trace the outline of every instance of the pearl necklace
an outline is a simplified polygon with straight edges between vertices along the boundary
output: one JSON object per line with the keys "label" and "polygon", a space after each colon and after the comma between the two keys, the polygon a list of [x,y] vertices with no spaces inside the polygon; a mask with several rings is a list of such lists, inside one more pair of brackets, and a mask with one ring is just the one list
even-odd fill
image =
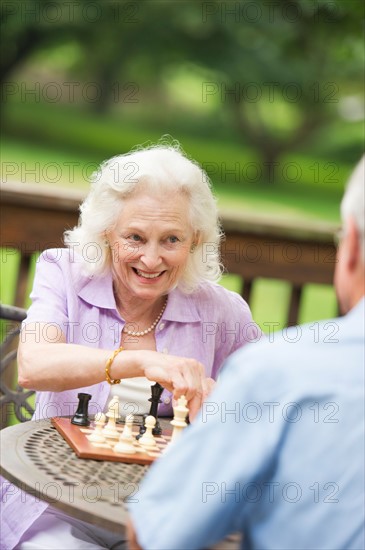
{"label": "pearl necklace", "polygon": [[143,331],[134,331],[126,330],[124,326],[122,333],[123,332],[124,332],[130,336],[137,336],[141,337],[146,335],[153,331],[156,326],[160,320],[164,312],[167,305],[167,297],[166,300],[158,316],[155,320],[150,326],[150,327],[146,329]]}

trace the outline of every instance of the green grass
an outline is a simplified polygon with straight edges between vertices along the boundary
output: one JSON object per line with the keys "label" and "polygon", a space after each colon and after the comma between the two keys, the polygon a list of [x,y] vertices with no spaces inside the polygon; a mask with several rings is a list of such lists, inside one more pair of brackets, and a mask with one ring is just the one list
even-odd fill
{"label": "green grass", "polygon": [[[250,210],[267,214],[279,214],[288,218],[307,220],[319,219],[337,223],[339,219],[339,205],[343,190],[343,183],[336,183],[333,189],[326,183],[314,183],[309,180],[306,184],[284,182],[278,185],[262,185],[238,181],[222,181],[223,170],[216,161],[218,173],[213,183],[219,206],[236,210]],[[89,177],[104,157],[95,153],[89,155],[42,145],[12,138],[1,140],[3,171],[3,181],[44,184],[53,187],[75,187],[87,189],[89,185]],[[348,173],[347,166],[339,168],[338,182],[344,181]],[[314,164],[313,159],[306,159],[299,164],[305,174],[304,168]],[[247,165],[246,161],[242,161],[240,166]],[[284,161],[283,166],[289,165],[289,161]],[[226,163],[227,168],[236,165]],[[308,167],[306,171],[314,176]]]}
{"label": "green grass", "polygon": [[[8,179],[54,185],[87,187],[87,178],[98,163],[107,158],[128,151],[137,144],[154,143],[163,135],[173,131],[173,137],[179,140],[186,152],[205,167],[212,181],[221,206],[236,209],[251,209],[265,214],[275,213],[295,219],[319,219],[338,222],[339,203],[343,192],[344,184],[352,168],[350,163],[340,162],[327,151],[325,158],[308,153],[288,155],[280,159],[275,171],[278,176],[276,184],[260,185],[255,174],[262,169],[262,164],[256,152],[246,144],[237,142],[237,137],[230,140],[213,134],[207,139],[186,130],[180,130],[166,122],[159,128],[151,123],[135,120],[124,114],[100,116],[64,105],[52,105],[8,102],[3,113],[3,128],[7,141],[2,144],[3,163],[15,163],[14,172]],[[333,143],[333,135],[341,135],[341,125],[337,124],[332,132],[322,135],[323,148],[332,139],[332,146],[339,148],[338,140]],[[362,126],[354,123],[350,132],[349,143],[362,142]],[[22,173],[27,169],[35,169],[35,162],[39,163],[38,176]],[[74,177],[71,182],[69,163],[73,163]],[[57,164],[59,173],[56,168],[52,164]]]}
{"label": "green grass", "polygon": [[71,152],[57,149],[53,146],[30,143],[24,140],[18,140],[14,138],[6,138],[1,141],[3,172],[2,180],[45,185],[52,187],[75,187],[88,189],[89,185],[88,177],[93,170],[104,159],[95,155],[83,155],[80,153]]}
{"label": "green grass", "polygon": [[[339,215],[339,206],[341,198],[341,193],[316,191],[305,188],[296,190],[287,190],[282,187],[263,189],[259,187],[248,186],[244,187],[225,186],[217,184],[215,188],[219,207],[244,214],[248,211],[260,213],[264,219],[266,215],[276,215],[292,221],[294,226],[298,220],[308,221],[309,225],[312,220],[321,220],[338,224],[340,220]],[[7,177],[8,181],[22,181],[26,183],[44,183],[51,187],[59,186],[72,188],[76,187],[85,189],[89,187],[88,177],[95,168],[97,162],[90,157],[82,157],[65,152],[13,140],[7,140],[2,146],[2,153],[3,163],[7,162],[16,164],[16,174]],[[56,182],[49,181],[57,175],[52,167],[55,162],[60,168],[59,173],[60,179]],[[26,174],[25,169],[32,170],[37,169],[40,178],[32,174]],[[70,171],[69,162],[73,165],[73,182],[69,177]],[[48,182],[42,179],[42,174],[48,174],[50,179]],[[8,164],[9,170],[13,169],[13,165]],[[39,163],[38,169],[35,163]]]}

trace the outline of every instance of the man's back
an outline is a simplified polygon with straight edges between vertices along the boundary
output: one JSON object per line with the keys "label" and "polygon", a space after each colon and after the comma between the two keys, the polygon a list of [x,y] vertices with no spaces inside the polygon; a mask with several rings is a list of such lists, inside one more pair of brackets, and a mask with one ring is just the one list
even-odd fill
{"label": "man's back", "polygon": [[[260,408],[270,408],[271,418],[265,414],[262,428],[270,432],[267,437],[273,441],[271,460],[262,466],[258,478],[266,488],[257,504],[256,510],[242,511],[244,531],[251,534],[253,548],[343,548],[364,548],[364,299],[358,306],[344,318],[294,328],[283,332],[275,346],[267,343],[266,365],[252,366],[252,395],[257,395]],[[255,393],[254,388],[255,381],[262,386]],[[258,382],[262,368],[262,383]]]}
{"label": "man's back", "polygon": [[[243,547],[253,549],[364,549],[364,298],[349,314],[342,318],[295,328],[273,335],[274,343],[253,344],[249,350],[236,352],[230,360],[219,387],[203,405],[200,420],[191,427],[180,442],[153,468],[152,481],[145,484],[136,504],[131,506],[141,545],[148,549],[201,548],[222,538],[229,532],[242,530],[244,534]],[[155,506],[156,478],[169,480],[157,489],[159,505]]]}

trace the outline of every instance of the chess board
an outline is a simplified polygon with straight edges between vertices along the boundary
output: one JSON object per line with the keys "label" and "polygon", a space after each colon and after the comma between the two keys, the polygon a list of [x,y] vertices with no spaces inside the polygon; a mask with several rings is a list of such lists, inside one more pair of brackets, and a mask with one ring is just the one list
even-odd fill
{"label": "chess board", "polygon": [[[137,439],[135,445],[138,451],[134,454],[124,454],[113,451],[113,446],[118,442],[115,439],[111,440],[107,439],[106,443],[96,445],[90,442],[87,438],[94,430],[94,422],[92,421],[89,427],[80,427],[71,423],[70,418],[60,417],[50,419],[52,424],[63,437],[74,451],[79,458],[128,463],[133,463],[143,465],[150,465],[155,459],[160,457],[163,451],[170,442],[172,430],[168,429],[164,430],[161,436],[155,436],[157,444],[156,450],[151,451],[147,451],[140,446]],[[139,434],[139,425],[133,425],[133,436]],[[122,433],[124,425],[117,425],[118,432]]]}

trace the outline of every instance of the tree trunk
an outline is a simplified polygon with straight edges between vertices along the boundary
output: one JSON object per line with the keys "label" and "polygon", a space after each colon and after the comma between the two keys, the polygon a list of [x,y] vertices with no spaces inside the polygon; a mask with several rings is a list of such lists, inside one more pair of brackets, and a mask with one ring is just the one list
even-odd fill
{"label": "tree trunk", "polygon": [[280,154],[278,150],[274,150],[274,148],[270,148],[270,144],[266,142],[266,147],[262,147],[262,160],[263,158],[262,166],[262,183],[266,185],[268,184],[270,185],[278,183],[280,180],[280,176],[281,172],[280,167]]}
{"label": "tree trunk", "polygon": [[23,36],[17,38],[18,46],[15,55],[6,58],[4,54],[1,65],[0,74],[0,85],[3,87],[8,77],[14,69],[34,51],[38,46],[42,37],[41,33],[36,28],[29,28],[21,35]]}

